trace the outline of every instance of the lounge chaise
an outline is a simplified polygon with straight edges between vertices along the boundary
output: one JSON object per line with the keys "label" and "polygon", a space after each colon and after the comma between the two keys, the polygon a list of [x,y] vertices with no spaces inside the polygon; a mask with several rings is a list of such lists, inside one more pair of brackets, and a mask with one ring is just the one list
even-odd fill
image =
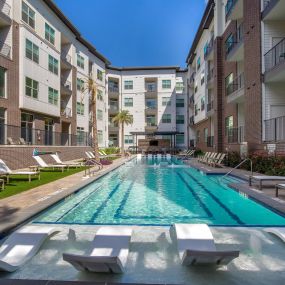
{"label": "lounge chaise", "polygon": [[7,239],[2,245],[0,249],[0,270],[5,271],[12,272],[16,270],[34,256],[35,256],[38,251],[47,238],[59,232],[56,228],[50,227],[29,226],[25,226],[10,235]]}
{"label": "lounge chaise", "polygon": [[259,189],[262,190],[262,182],[265,181],[285,181],[285,176],[249,176],[249,186],[252,186],[252,180],[256,180],[259,181]]}
{"label": "lounge chaise", "polygon": [[127,260],[129,252],[129,245],[132,233],[132,228],[118,227],[117,226],[111,227],[105,226],[107,227],[101,227],[97,232],[89,250],[85,255],[80,255],[65,253],[63,253],[63,259],[73,265],[76,269],[80,271],[84,271],[112,273],[123,273]]}
{"label": "lounge chaise", "polygon": [[33,157],[36,161],[40,168],[44,169],[47,168],[52,168],[53,170],[56,169],[61,169],[63,173],[65,168],[69,169],[68,168],[68,165],[58,165],[54,164],[52,165],[48,164],[39,156],[33,156]]}
{"label": "lounge chaise", "polygon": [[187,265],[185,266],[200,264],[206,264],[225,265],[227,264],[239,256],[239,251],[218,251],[216,248],[213,236],[209,228],[206,224],[175,224],[170,228],[170,233],[172,240],[176,243],[179,255],[182,265]]}
{"label": "lounge chaise", "polygon": [[31,181],[32,176],[38,176],[38,179],[40,179],[40,172],[38,171],[13,171],[8,167],[4,161],[0,159],[0,174],[4,174],[7,178],[7,183],[9,183],[9,179],[10,175],[21,176],[28,176],[28,179],[30,183]]}
{"label": "lounge chaise", "polygon": [[280,238],[284,243],[285,241],[285,228],[266,228],[263,230],[269,233],[273,234]]}
{"label": "lounge chaise", "polygon": [[70,167],[77,167],[75,168],[82,166],[82,164],[78,162],[66,163],[62,162],[62,161],[57,153],[56,154],[52,154],[50,155],[54,160],[57,164],[62,165],[66,165]]}

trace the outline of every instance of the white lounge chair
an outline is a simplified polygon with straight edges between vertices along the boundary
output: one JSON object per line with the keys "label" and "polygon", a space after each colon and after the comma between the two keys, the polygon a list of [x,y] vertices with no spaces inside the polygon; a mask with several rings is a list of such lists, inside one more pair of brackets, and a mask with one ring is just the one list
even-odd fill
{"label": "white lounge chair", "polygon": [[285,241],[285,228],[266,228],[263,230],[269,233],[273,234],[280,238],[284,243]]}
{"label": "white lounge chair", "polygon": [[62,165],[66,165],[70,167],[76,167],[76,168],[81,166],[82,164],[78,162],[67,163],[63,163],[58,154],[56,153],[57,154],[52,154],[50,155],[54,160],[57,164]]}
{"label": "white lounge chair", "polygon": [[206,224],[174,224],[170,230],[171,237],[174,242],[176,242],[179,256],[183,265],[210,264],[222,265],[226,265],[234,259],[239,256],[239,251],[217,251],[215,244],[214,239],[211,232],[209,228]]}
{"label": "white lounge chair", "polygon": [[249,186],[252,186],[252,180],[256,180],[259,181],[259,189],[262,190],[262,182],[265,181],[285,181],[285,176],[249,176]]}
{"label": "white lounge chair", "polygon": [[106,227],[108,226],[99,228],[96,234],[89,251],[84,255],[77,255],[73,254],[63,253],[63,259],[73,265],[77,270],[81,271],[102,272],[119,273],[123,273],[127,260],[129,252],[129,245],[132,233],[132,228],[115,227]]}
{"label": "white lounge chair", "polygon": [[38,176],[38,179],[40,179],[40,172],[38,171],[13,171],[8,167],[4,161],[0,159],[0,174],[5,174],[5,175],[7,178],[7,183],[9,183],[9,177],[10,175],[23,176],[28,176],[28,179],[30,183],[31,181],[31,177],[34,176]]}
{"label": "white lounge chair", "polygon": [[16,270],[34,256],[35,256],[38,251],[46,239],[51,236],[59,232],[56,228],[50,227],[29,226],[25,226],[10,235],[5,241],[2,245],[0,249],[0,270],[5,271],[12,272]]}
{"label": "white lounge chair", "polygon": [[52,168],[53,170],[56,169],[61,169],[63,173],[65,168],[69,169],[68,168],[68,165],[52,165],[48,164],[39,156],[33,156],[33,157],[36,161],[38,163],[39,167],[44,169],[45,168]]}

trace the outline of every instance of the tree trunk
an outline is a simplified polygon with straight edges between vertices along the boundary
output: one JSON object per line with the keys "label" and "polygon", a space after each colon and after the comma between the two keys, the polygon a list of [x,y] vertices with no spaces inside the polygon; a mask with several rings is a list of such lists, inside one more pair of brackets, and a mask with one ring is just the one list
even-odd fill
{"label": "tree trunk", "polygon": [[99,153],[98,139],[97,132],[97,116],[96,99],[96,92],[92,92],[91,97],[92,95],[92,117],[93,115],[92,122],[92,130],[93,134],[92,141],[94,151],[95,159],[98,162],[100,162]]}
{"label": "tree trunk", "polygon": [[121,131],[122,129],[121,138],[121,152],[123,157],[124,155],[124,124],[122,121],[122,127]]}

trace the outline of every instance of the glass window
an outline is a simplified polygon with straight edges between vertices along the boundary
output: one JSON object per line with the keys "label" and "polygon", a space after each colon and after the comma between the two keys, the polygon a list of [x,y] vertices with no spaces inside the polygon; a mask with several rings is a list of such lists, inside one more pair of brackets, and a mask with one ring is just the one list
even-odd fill
{"label": "glass window", "polygon": [[103,80],[103,72],[102,71],[98,69],[97,72],[97,79],[101,81]]}
{"label": "glass window", "polygon": [[58,90],[54,89],[50,87],[49,86],[49,90],[48,101],[49,103],[54,105],[58,105]]}
{"label": "glass window", "polygon": [[77,102],[76,108],[77,110],[77,114],[80,115],[84,115],[84,104],[81,102]]}
{"label": "glass window", "polygon": [[156,82],[146,82],[146,88],[147,92],[155,92],[156,90]]}
{"label": "glass window", "polygon": [[204,70],[201,74],[201,87],[204,83],[205,81],[205,74]]}
{"label": "glass window", "polygon": [[34,98],[38,98],[38,93],[39,85],[38,81],[36,81],[28,77],[26,77],[25,82],[25,92],[26,96],[28,96]]}
{"label": "glass window", "polygon": [[234,91],[234,86],[233,82],[234,80],[233,73],[229,74],[225,79],[226,93],[226,95],[229,95],[233,93]]}
{"label": "glass window", "polygon": [[125,144],[133,144],[133,135],[126,135],[125,134],[124,139]]}
{"label": "glass window", "polygon": [[30,27],[35,28],[35,13],[23,0],[22,5],[22,20],[30,26]]}
{"label": "glass window", "polygon": [[5,69],[1,67],[0,68],[0,98],[6,98],[6,69]]}
{"label": "glass window", "polygon": [[184,144],[184,134],[177,134],[176,137],[176,144]]}
{"label": "glass window", "polygon": [[37,63],[39,63],[39,47],[31,42],[30,40],[26,39],[26,57],[33,61]]}
{"label": "glass window", "polygon": [[201,99],[201,110],[202,112],[205,108],[205,99],[203,96]]}
{"label": "glass window", "polygon": [[171,106],[171,97],[162,97],[162,106]]}
{"label": "glass window", "polygon": [[77,127],[77,145],[84,145],[85,138],[85,134],[84,129],[83,127]]}
{"label": "glass window", "polygon": [[194,108],[195,110],[195,116],[199,115],[198,114],[198,104],[195,104]]}
{"label": "glass window", "polygon": [[119,83],[117,81],[109,80],[108,83],[108,91],[111,92],[119,92]]}
{"label": "glass window", "polygon": [[182,82],[176,82],[176,91],[180,91],[180,92],[184,90],[184,83]]}
{"label": "glass window", "polygon": [[207,143],[208,135],[208,128],[204,128],[204,142]]}
{"label": "glass window", "polygon": [[77,90],[82,92],[84,87],[84,80],[83,80],[79,78],[77,78]]}
{"label": "glass window", "polygon": [[184,99],[183,98],[181,99],[176,98],[176,107],[184,107]]}
{"label": "glass window", "polygon": [[49,71],[50,71],[55,74],[58,75],[58,60],[53,57],[54,56],[49,55],[48,64]]}
{"label": "glass window", "polygon": [[98,142],[100,144],[104,143],[103,142],[103,131],[102,130],[98,130],[97,132]]}
{"label": "glass window", "polygon": [[101,90],[97,90],[97,99],[101,101],[103,101],[103,91]]}
{"label": "glass window", "polygon": [[103,119],[103,111],[99,109],[97,111],[97,119],[102,121]]}
{"label": "glass window", "polygon": [[124,106],[127,107],[133,107],[133,98],[124,98]]}
{"label": "glass window", "polygon": [[155,115],[147,115],[146,118],[146,122],[147,126],[156,126],[156,119]]}
{"label": "glass window", "polygon": [[170,89],[171,87],[171,80],[162,80],[162,89]]}
{"label": "glass window", "polygon": [[232,131],[234,122],[233,121],[233,116],[228,116],[225,120],[225,127],[226,135],[230,135]]}
{"label": "glass window", "polygon": [[77,54],[77,66],[81,68],[82,69],[84,69],[85,64],[84,63],[84,57],[79,54]]}
{"label": "glass window", "polygon": [[184,124],[184,115],[176,115],[176,124]]}
{"label": "glass window", "polygon": [[171,114],[163,114],[162,117],[162,123],[171,123]]}
{"label": "glass window", "polygon": [[226,53],[228,54],[232,49],[234,45],[234,38],[233,34],[230,34],[225,43],[226,47]]}
{"label": "glass window", "polygon": [[50,43],[54,45],[55,43],[55,31],[51,26],[46,23],[45,24],[45,39],[50,42]]}
{"label": "glass window", "polygon": [[202,58],[198,57],[197,62],[197,70],[199,70],[201,65],[201,59]]}
{"label": "glass window", "polygon": [[149,109],[156,109],[157,107],[157,100],[155,99],[146,99],[146,108]]}
{"label": "glass window", "polygon": [[124,81],[124,89],[127,90],[132,90],[133,88],[133,81],[131,80],[126,80],[128,81]]}

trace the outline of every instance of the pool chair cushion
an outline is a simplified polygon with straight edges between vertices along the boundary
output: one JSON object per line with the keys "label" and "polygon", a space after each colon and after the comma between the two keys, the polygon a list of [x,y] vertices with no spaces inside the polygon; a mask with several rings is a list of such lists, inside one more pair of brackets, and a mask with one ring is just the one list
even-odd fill
{"label": "pool chair cushion", "polygon": [[284,243],[285,241],[285,228],[266,228],[263,230],[269,233],[273,234],[280,238]]}
{"label": "pool chair cushion", "polygon": [[51,227],[29,226],[25,226],[10,235],[5,241],[2,245],[0,249],[0,270],[5,271],[12,272],[16,270],[35,255],[36,255],[41,246],[47,238],[59,232],[56,228]]}
{"label": "pool chair cushion", "polygon": [[86,254],[82,255],[69,254],[65,253],[63,255],[63,259],[71,264],[78,270],[83,271],[85,270],[93,272],[98,272],[123,273],[127,260],[129,252],[129,245],[132,233],[132,229],[130,228],[117,226],[111,227],[107,226],[105,227],[101,227],[97,232],[88,252]]}

